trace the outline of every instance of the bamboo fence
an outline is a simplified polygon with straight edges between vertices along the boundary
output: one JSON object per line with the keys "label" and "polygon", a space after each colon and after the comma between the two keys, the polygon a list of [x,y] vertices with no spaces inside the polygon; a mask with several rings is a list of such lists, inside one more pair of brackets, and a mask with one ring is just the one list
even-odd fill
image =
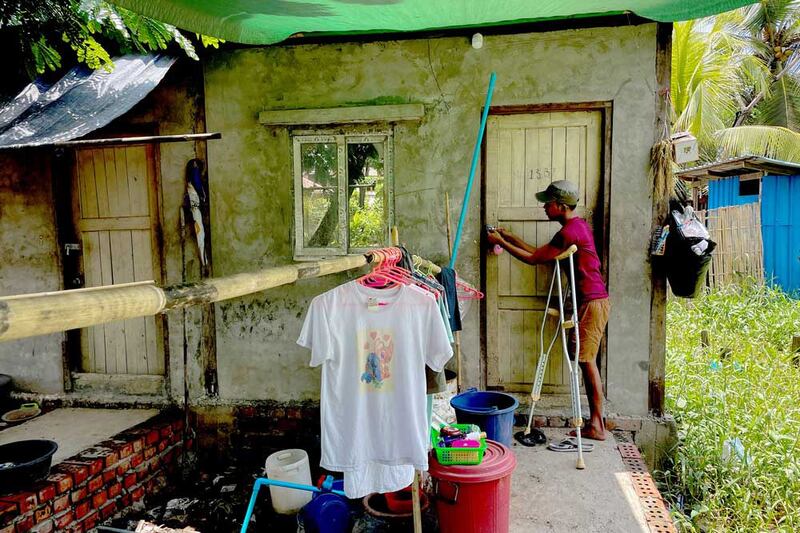
{"label": "bamboo fence", "polygon": [[742,205],[732,206],[697,212],[699,220],[708,228],[711,240],[718,244],[712,255],[712,263],[709,273],[709,285],[713,288],[718,288],[747,279],[752,279],[759,283],[764,282],[763,257],[763,247],[761,229],[760,203],[752,203]]}

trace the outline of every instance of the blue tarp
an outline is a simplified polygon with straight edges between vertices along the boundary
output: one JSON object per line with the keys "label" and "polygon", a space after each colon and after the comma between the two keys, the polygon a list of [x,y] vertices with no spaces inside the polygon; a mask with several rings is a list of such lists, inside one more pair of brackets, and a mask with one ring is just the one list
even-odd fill
{"label": "blue tarp", "polygon": [[101,69],[93,71],[83,66],[75,67],[57,82],[50,86],[36,82],[29,85],[16,97],[0,109],[0,148],[16,148],[46,145],[76,139],[108,124],[117,117],[125,113],[155,88],[175,61],[172,57],[161,55],[129,55],[113,59],[115,68],[110,72]]}

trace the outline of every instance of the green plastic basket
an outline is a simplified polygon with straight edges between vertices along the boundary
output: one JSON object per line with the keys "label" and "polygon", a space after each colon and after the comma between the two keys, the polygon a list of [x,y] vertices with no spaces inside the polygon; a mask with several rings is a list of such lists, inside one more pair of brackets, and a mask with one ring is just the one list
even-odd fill
{"label": "green plastic basket", "polygon": [[[439,447],[437,444],[439,440],[439,430],[431,428],[431,441],[432,447],[435,452],[438,462],[443,465],[476,465],[481,463],[487,446],[485,437],[480,439],[481,446],[477,448],[457,448]],[[470,430],[472,424],[450,424],[449,426],[455,427],[465,432]]]}

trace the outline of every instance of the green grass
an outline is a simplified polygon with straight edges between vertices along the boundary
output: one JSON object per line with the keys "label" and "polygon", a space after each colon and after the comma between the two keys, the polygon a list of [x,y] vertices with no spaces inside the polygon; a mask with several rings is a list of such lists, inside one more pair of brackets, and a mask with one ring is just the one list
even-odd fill
{"label": "green grass", "polygon": [[[715,292],[694,300],[673,299],[668,303],[667,372],[667,410],[675,416],[679,430],[679,443],[671,468],[657,474],[662,491],[676,513],[677,522],[686,531],[800,531],[800,369],[792,363],[790,349],[792,334],[800,334],[800,301],[791,299],[776,289],[748,285]],[[701,329],[709,332],[709,347],[701,347]],[[742,445],[738,452],[729,443],[738,438]]]}

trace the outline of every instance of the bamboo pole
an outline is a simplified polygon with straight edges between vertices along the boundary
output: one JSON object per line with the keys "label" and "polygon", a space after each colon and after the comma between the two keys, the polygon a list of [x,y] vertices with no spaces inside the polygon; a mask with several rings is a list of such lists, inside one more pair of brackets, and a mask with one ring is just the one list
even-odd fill
{"label": "bamboo pole", "polygon": [[197,283],[177,285],[164,288],[156,286],[153,282],[144,282],[5,297],[0,298],[0,342],[27,337],[86,327],[114,321],[158,314],[174,309],[225,300],[258,292],[304,279],[313,278],[358,268],[367,264],[367,255],[357,255],[265,269],[259,271],[218,278],[211,278]]}

